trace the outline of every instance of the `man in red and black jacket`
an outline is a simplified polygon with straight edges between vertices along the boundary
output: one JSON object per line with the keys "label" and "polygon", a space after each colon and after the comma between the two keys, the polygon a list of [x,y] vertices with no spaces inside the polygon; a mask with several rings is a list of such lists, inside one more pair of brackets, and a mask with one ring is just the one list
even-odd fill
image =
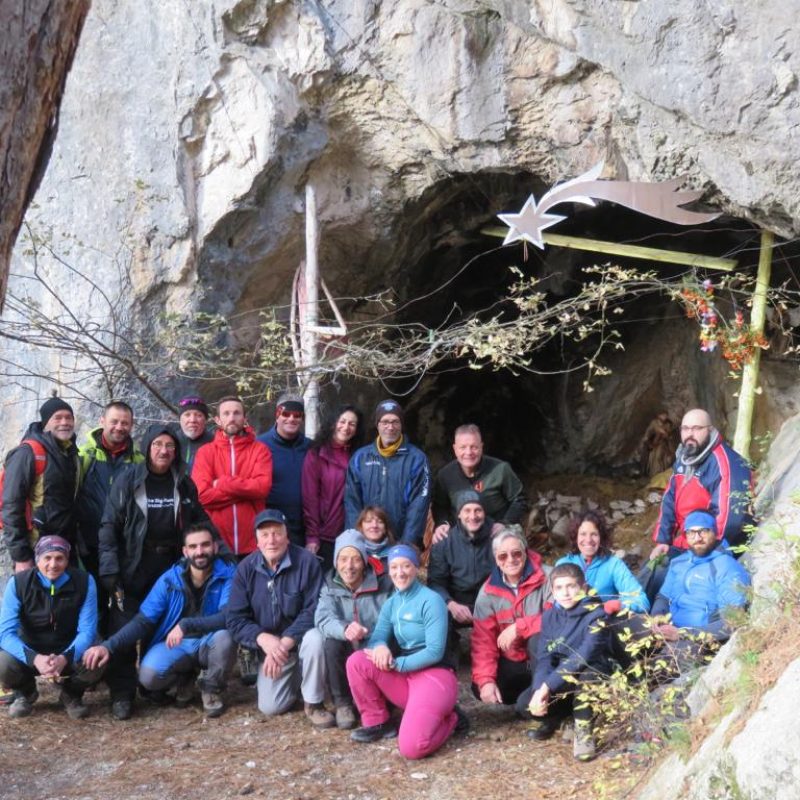
{"label": "man in red and black jacket", "polygon": [[701,409],[693,409],[684,415],[680,429],[681,443],[678,449],[672,475],[662,500],[660,513],[652,537],[656,543],[651,553],[651,560],[662,554],[686,550],[688,546],[683,530],[686,516],[696,509],[709,510],[716,519],[717,538],[732,546],[746,543],[753,520],[750,509],[752,497],[752,470],[747,461],[727,444],[714,426],[708,413]]}
{"label": "man in red and black jacket", "polygon": [[76,533],[75,500],[80,480],[80,467],[74,432],[75,418],[71,406],[58,397],[51,397],[40,408],[41,421],[31,423],[21,444],[9,452],[5,464],[2,495],[2,516],[4,541],[17,572],[34,567],[33,549],[40,532],[58,535],[70,543],[73,562],[77,564],[75,546]]}

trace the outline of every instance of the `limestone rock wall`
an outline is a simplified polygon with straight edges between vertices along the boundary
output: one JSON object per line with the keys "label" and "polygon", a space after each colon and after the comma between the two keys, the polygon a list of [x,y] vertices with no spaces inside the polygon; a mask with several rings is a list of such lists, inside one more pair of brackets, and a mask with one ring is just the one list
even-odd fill
{"label": "limestone rock wall", "polygon": [[[393,285],[401,297],[411,292],[404,279],[404,250],[424,193],[457,175],[528,172],[544,187],[606,158],[610,176],[649,180],[686,174],[729,214],[751,217],[788,236],[798,231],[797,194],[791,181],[797,157],[798,57],[785,2],[624,2],[620,0],[446,0],[327,0],[323,3],[282,0],[226,0],[213,4],[94,0],[66,90],[58,139],[28,223],[51,247],[112,295],[123,289],[122,314],[155,333],[160,312],[198,307],[214,311],[240,311],[288,299],[288,280],[302,254],[303,187],[309,179],[318,187],[326,278],[339,295],[360,294]],[[40,376],[0,389],[8,430],[17,430],[50,388],[76,366],[67,356],[32,354],[4,342],[2,346]],[[39,267],[59,285],[69,284],[70,303],[102,327],[108,313],[96,290],[62,272],[47,252],[39,253]],[[24,241],[15,254],[11,292],[31,295],[48,312],[54,302],[28,281],[33,266]],[[116,387],[95,389],[87,383],[85,396],[114,392]],[[424,249],[427,237],[411,244]]]}

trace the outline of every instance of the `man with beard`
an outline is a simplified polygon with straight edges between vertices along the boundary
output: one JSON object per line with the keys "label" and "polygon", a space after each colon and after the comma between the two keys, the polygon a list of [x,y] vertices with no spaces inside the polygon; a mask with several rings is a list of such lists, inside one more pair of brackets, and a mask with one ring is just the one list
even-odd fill
{"label": "man with beard", "polygon": [[170,423],[169,428],[177,436],[181,449],[182,459],[186,467],[187,472],[191,474],[195,457],[200,447],[212,441],[215,435],[207,428],[209,416],[209,408],[202,398],[196,395],[191,395],[181,399],[178,404],[179,423]]}
{"label": "man with beard", "polygon": [[182,551],[184,559],[163,573],[148,594],[135,617],[103,643],[88,649],[84,655],[84,663],[89,670],[105,665],[114,652],[131,650],[137,641],[150,641],[139,667],[139,683],[152,693],[162,693],[176,687],[176,704],[183,708],[191,699],[195,674],[198,669],[204,670],[199,682],[203,707],[208,717],[218,717],[224,710],[222,695],[235,660],[236,649],[230,634],[225,628],[225,613],[235,568],[217,557],[218,546],[208,526],[196,525],[184,530]]}
{"label": "man with beard", "polygon": [[272,458],[268,447],[256,440],[253,429],[248,425],[244,406],[240,398],[228,395],[219,401],[216,419],[217,429],[212,442],[199,449],[191,474],[197,486],[200,501],[219,530],[224,540],[238,558],[242,558],[257,549],[253,525],[256,515],[264,509],[264,501],[272,484]]}
{"label": "man with beard", "polygon": [[689,550],[671,560],[663,585],[651,610],[652,619],[669,613],[670,622],[655,622],[650,629],[663,640],[668,651],[676,659],[678,667],[698,662],[710,644],[727,640],[732,633],[724,617],[725,609],[742,608],[746,605],[745,589],[750,585],[750,578],[745,568],[721,546],[718,540],[715,517],[707,511],[697,510],[686,515],[684,528]]}
{"label": "man with beard", "polygon": [[51,397],[40,408],[40,422],[31,423],[21,444],[10,451],[6,459],[2,495],[3,538],[16,573],[34,567],[34,544],[40,533],[58,535],[70,543],[71,564],[77,564],[75,511],[75,500],[79,485],[80,471],[78,452],[75,442],[75,417],[70,405],[58,397]]}
{"label": "man with beard", "polygon": [[[181,533],[187,526],[200,524],[217,533],[199,502],[195,485],[183,471],[178,440],[165,425],[157,424],[149,427],[141,443],[146,460],[121,476],[112,486],[104,513],[99,536],[99,579],[114,600],[110,611],[109,633],[114,634],[136,615],[142,602],[158,579],[181,555]],[[113,716],[123,721],[131,716],[136,688],[136,649],[119,648],[105,676],[110,690]]]}
{"label": "man with beard", "polygon": [[715,517],[717,536],[731,546],[743,544],[748,538],[748,527],[753,521],[750,511],[752,492],[752,473],[749,464],[724,441],[705,410],[693,409],[684,415],[680,429],[681,443],[677,451],[673,474],[662,500],[660,513],[652,536],[656,543],[650,555],[650,561],[664,554],[674,556],[688,547],[687,539],[682,533],[687,514],[696,509],[708,509]]}

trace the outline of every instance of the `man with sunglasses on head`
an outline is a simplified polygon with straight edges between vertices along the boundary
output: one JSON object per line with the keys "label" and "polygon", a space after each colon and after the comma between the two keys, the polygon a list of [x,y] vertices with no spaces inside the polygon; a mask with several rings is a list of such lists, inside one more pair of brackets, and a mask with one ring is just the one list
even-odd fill
{"label": "man with sunglasses on head", "polygon": [[196,395],[189,395],[181,399],[178,404],[179,419],[177,423],[170,423],[169,428],[177,436],[181,449],[182,459],[186,466],[187,472],[191,473],[196,454],[200,447],[212,441],[214,437],[213,432],[208,430],[207,426],[210,413],[207,405],[202,398]]}
{"label": "man with sunglasses on head", "polygon": [[[157,580],[181,555],[182,531],[189,525],[202,524],[218,536],[198,499],[196,487],[183,468],[178,440],[166,425],[158,424],[149,427],[140,444],[146,459],[115,480],[107,501],[99,533],[99,573],[101,583],[112,598],[108,634],[114,634],[136,615],[141,604]],[[113,716],[121,720],[128,719],[132,714],[137,682],[136,651],[135,647],[120,649],[111,661],[106,677],[110,692]]]}
{"label": "man with sunglasses on head", "polygon": [[683,531],[687,514],[698,508],[708,508],[713,515],[718,539],[723,539],[731,546],[745,543],[753,520],[750,510],[752,495],[752,471],[747,461],[727,444],[713,424],[709,413],[702,409],[692,409],[684,415],[680,429],[681,443],[677,451],[672,475],[662,500],[660,512],[653,534],[655,545],[650,556],[651,561],[664,554],[674,556],[687,549],[688,543]]}
{"label": "man with sunglasses on head", "polygon": [[[298,395],[285,394],[278,398],[275,415],[275,424],[265,433],[258,437],[258,441],[266,445],[272,453],[273,477],[271,490],[265,495],[267,508],[276,509],[283,513],[291,542],[301,547],[306,547],[302,495],[302,478],[303,464],[311,443],[310,439],[304,435],[304,402]],[[309,545],[308,549],[316,552],[317,545]]]}

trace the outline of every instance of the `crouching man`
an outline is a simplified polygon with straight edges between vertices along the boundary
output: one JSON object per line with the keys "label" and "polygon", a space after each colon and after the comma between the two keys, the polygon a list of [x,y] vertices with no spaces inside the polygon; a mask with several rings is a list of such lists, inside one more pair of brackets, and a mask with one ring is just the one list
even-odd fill
{"label": "crouching man", "polygon": [[71,545],[60,536],[44,536],[38,540],[34,552],[35,567],[17,573],[7,584],[0,614],[0,683],[17,693],[9,709],[9,717],[18,718],[30,715],[37,698],[36,679],[39,675],[61,685],[59,700],[72,719],[83,719],[90,711],[82,699],[84,691],[98,681],[102,675],[101,664],[89,669],[80,662],[84,652],[95,641],[97,628],[97,592],[94,580],[86,571],[68,567]]}
{"label": "crouching man", "polygon": [[323,581],[319,559],[307,550],[290,542],[285,516],[278,509],[268,509],[255,516],[255,527],[258,550],[241,561],[236,571],[227,614],[227,625],[237,642],[248,649],[264,653],[257,679],[258,709],[266,715],[278,715],[290,710],[296,701],[299,688],[304,700],[305,714],[314,727],[324,728],[336,725],[334,717],[323,705],[325,690],[325,661],[322,635],[313,628],[315,612]]}
{"label": "crouching man", "polygon": [[225,628],[225,612],[236,567],[217,557],[218,545],[208,527],[199,525],[184,530],[182,551],[184,558],[161,575],[142,603],[136,616],[106,641],[85,651],[84,662],[88,668],[104,665],[118,651],[127,652],[140,640],[150,642],[141,660],[138,679],[147,692],[162,693],[175,688],[177,705],[186,705],[191,701],[196,670],[203,669],[198,685],[207,717],[217,717],[225,710],[222,695],[236,659],[236,649],[230,634]]}

